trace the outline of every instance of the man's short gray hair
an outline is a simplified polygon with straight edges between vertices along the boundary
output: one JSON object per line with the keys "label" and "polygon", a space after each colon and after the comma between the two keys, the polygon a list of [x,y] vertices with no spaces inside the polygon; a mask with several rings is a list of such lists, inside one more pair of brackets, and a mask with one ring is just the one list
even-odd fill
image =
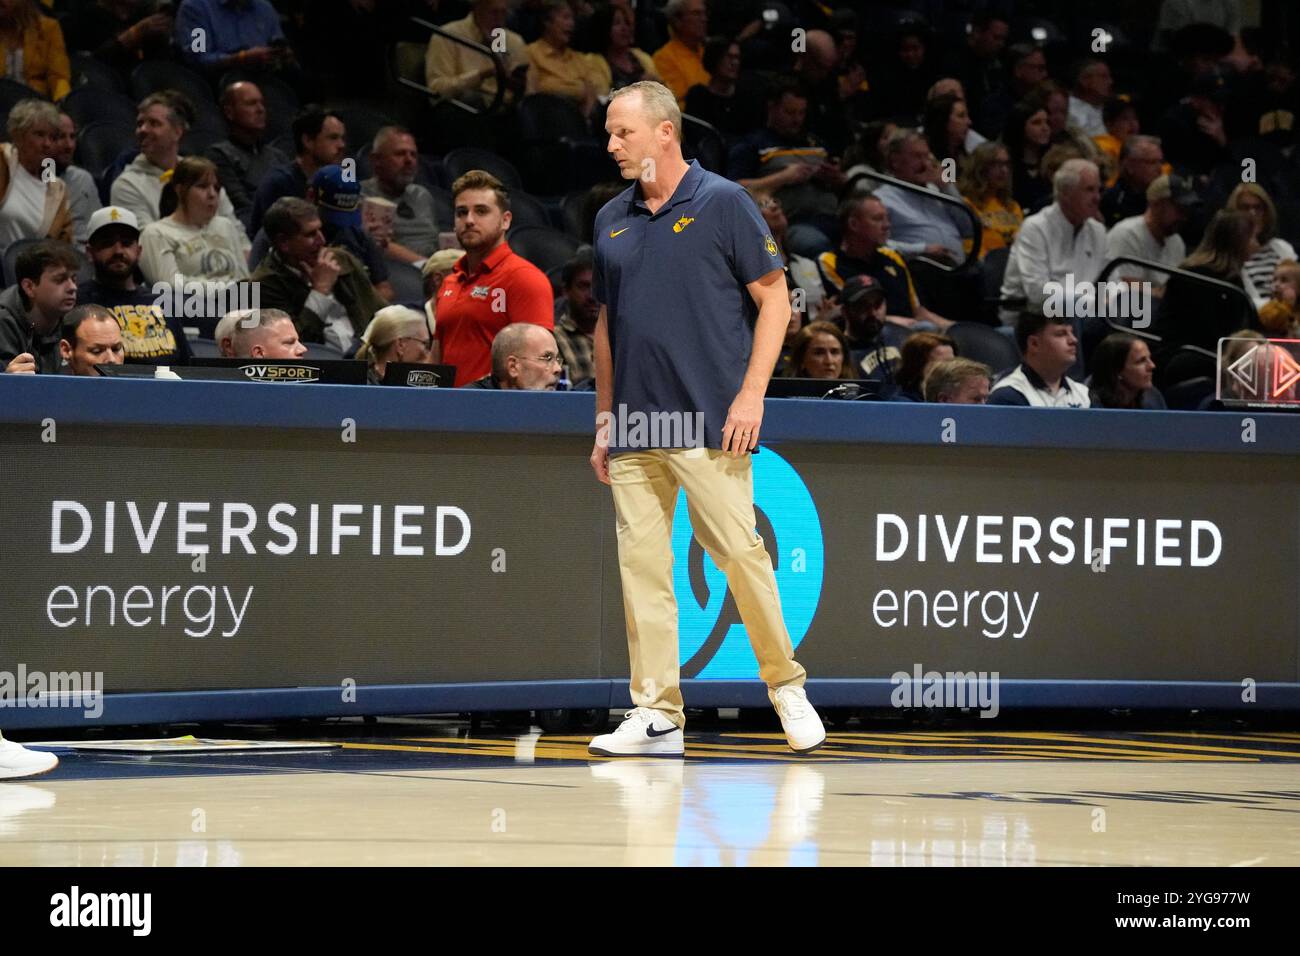
{"label": "man's short gray hair", "polygon": [[674,94],[662,82],[642,80],[622,87],[612,92],[609,99],[611,105],[616,98],[635,93],[640,93],[643,113],[656,125],[665,121],[672,123],[677,141],[682,142],[682,125],[681,112]]}
{"label": "man's short gray hair", "polygon": [[396,136],[410,136],[414,138],[412,132],[408,129],[399,125],[385,125],[377,131],[372,142],[372,153],[380,151],[383,147],[384,143],[390,138]]}
{"label": "man's short gray hair", "polygon": [[[219,344],[223,333],[228,334],[231,340],[232,348],[237,357],[251,347],[249,340],[261,330],[280,320],[292,321],[292,317],[285,311],[273,308],[260,308],[231,311],[218,324],[217,330],[214,334]],[[232,320],[234,324],[228,329],[223,328],[223,324]]]}
{"label": "man's short gray hair", "polygon": [[892,167],[895,158],[913,139],[923,139],[922,134],[916,129],[908,127],[900,127],[886,140],[885,153],[887,164]]}
{"label": "man's short gray hair", "polygon": [[38,125],[45,124],[57,130],[59,123],[59,110],[52,103],[36,98],[29,98],[20,101],[12,107],[8,115],[7,132],[11,141],[16,134],[25,132]]}
{"label": "man's short gray hair", "polygon": [[525,348],[528,335],[532,329],[541,327],[532,323],[516,322],[506,326],[498,332],[493,341],[491,351],[493,377],[499,382],[507,378],[507,361],[509,357],[521,354]]}
{"label": "man's short gray hair", "polygon": [[689,0],[668,0],[663,9],[663,13],[666,19],[670,21],[674,20],[680,17]]}
{"label": "man's short gray hair", "polygon": [[1140,147],[1147,146],[1162,147],[1162,142],[1159,137],[1145,134],[1136,134],[1126,138],[1121,147],[1119,158],[1121,162]]}
{"label": "man's short gray hair", "polygon": [[1090,170],[1100,178],[1098,166],[1090,160],[1079,158],[1073,158],[1064,162],[1053,177],[1053,191],[1054,199],[1059,201],[1064,193],[1077,187],[1084,172]]}

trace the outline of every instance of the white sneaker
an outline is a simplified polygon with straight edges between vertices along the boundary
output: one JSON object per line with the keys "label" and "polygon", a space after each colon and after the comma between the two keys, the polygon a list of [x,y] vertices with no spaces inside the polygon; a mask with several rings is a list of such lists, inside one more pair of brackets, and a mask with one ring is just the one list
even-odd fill
{"label": "white sneaker", "polygon": [[589,753],[602,756],[647,756],[680,757],[684,755],[684,736],[682,731],[660,711],[648,708],[636,708],[626,713],[624,721],[614,732],[596,737],[589,743]]}
{"label": "white sneaker", "polygon": [[790,747],[797,753],[810,753],[825,744],[826,733],[821,720],[808,700],[802,687],[784,686],[768,694],[779,716]]}
{"label": "white sneaker", "polygon": [[43,774],[55,768],[58,764],[58,759],[54,754],[26,749],[18,744],[0,737],[0,780],[21,778]]}

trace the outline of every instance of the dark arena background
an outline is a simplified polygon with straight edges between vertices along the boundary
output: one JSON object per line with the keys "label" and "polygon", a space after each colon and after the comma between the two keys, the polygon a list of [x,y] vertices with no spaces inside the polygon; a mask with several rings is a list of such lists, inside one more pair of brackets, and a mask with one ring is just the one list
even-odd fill
{"label": "dark arena background", "polygon": [[[0,862],[7,870],[3,924],[21,934],[95,927],[138,936],[180,933],[185,893],[232,894],[224,868],[310,867],[262,888],[282,905],[306,901],[335,867],[370,867],[400,901],[399,866],[926,867],[885,892],[900,909],[954,888],[927,868],[1005,867],[960,905],[1014,890],[1023,901],[1068,899],[1070,930],[1192,929],[1221,939],[1281,920],[1279,873],[1300,861],[1300,153],[1296,151],[1298,9],[1283,0],[764,2],[757,0],[0,0],[0,463]],[[695,534],[684,491],[669,499],[685,757],[626,757],[588,751],[634,707],[614,497],[592,470],[607,308],[631,308],[610,277],[659,268],[664,301],[719,301],[704,258],[656,265],[649,238],[594,222],[657,223],[635,193],[678,148],[689,167],[664,227],[729,268],[749,315],[730,360],[742,372],[771,312],[750,308],[741,259],[692,182],[739,197],[791,305],[752,460],[755,527],[771,560],[786,628],[826,740],[803,753],[764,682],[729,580]],[[657,154],[608,114],[652,95],[610,96],[636,81],[661,81],[678,103]],[[688,364],[706,332],[622,353],[609,315],[617,363]],[[614,445],[634,447],[661,424],[618,405]]]}

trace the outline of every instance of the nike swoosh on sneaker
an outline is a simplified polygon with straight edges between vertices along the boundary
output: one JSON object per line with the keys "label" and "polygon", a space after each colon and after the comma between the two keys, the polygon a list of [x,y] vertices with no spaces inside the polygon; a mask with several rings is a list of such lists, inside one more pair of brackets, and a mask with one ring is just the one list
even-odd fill
{"label": "nike swoosh on sneaker", "polygon": [[680,729],[674,726],[668,729],[657,731],[651,727],[647,727],[646,731],[646,735],[651,738],[664,736]]}

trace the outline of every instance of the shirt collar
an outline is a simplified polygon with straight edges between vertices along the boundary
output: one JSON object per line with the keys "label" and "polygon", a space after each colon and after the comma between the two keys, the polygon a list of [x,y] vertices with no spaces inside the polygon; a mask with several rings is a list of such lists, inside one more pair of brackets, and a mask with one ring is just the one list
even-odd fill
{"label": "shirt collar", "polygon": [[[704,171],[697,160],[692,159],[688,163],[688,168],[669,199],[651,218],[657,217],[675,206],[693,199],[703,179]],[[632,188],[629,201],[629,213],[639,208],[649,211],[640,190],[640,180]]]}
{"label": "shirt collar", "polygon": [[471,278],[493,270],[501,265],[512,253],[507,239],[500,244],[487,256],[483,259],[475,273],[471,276],[467,269],[465,256],[460,257],[455,263],[452,270],[462,282]]}

